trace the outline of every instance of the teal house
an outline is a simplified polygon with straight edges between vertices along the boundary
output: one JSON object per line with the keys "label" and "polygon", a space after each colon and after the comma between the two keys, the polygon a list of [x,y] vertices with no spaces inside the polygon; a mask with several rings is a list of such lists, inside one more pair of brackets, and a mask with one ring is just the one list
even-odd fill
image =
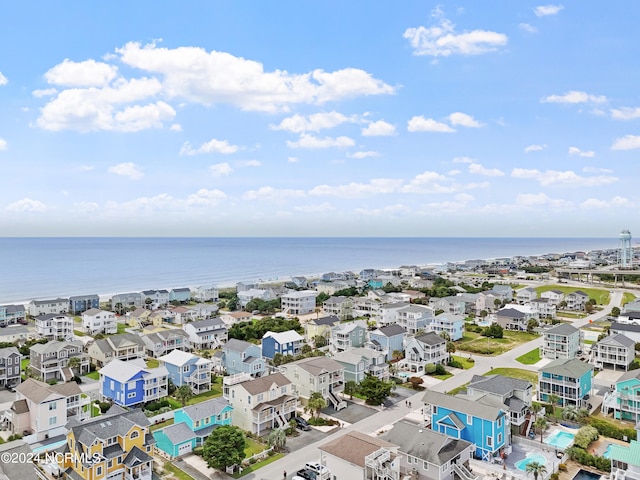
{"label": "teal house", "polygon": [[176,410],[174,414],[174,424],[157,431],[153,433],[156,447],[173,459],[191,452],[196,446],[200,446],[214,429],[221,425],[231,425],[231,417],[232,407],[224,398],[220,397]]}
{"label": "teal house", "polygon": [[615,389],[605,393],[602,406],[602,412],[607,415],[613,413],[614,418],[621,420],[625,420],[632,421],[636,423],[640,422],[640,370],[631,370],[622,375],[615,384]]}
{"label": "teal house", "polygon": [[540,401],[548,402],[554,395],[559,406],[574,405],[580,408],[587,407],[592,389],[592,383],[594,367],[575,358],[573,359],[557,359],[540,368],[538,374],[538,397]]}

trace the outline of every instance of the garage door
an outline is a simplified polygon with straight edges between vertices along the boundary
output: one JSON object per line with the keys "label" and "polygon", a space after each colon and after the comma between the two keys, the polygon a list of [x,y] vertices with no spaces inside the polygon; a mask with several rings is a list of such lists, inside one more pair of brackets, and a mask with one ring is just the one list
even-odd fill
{"label": "garage door", "polygon": [[189,442],[179,446],[178,451],[178,456],[181,456],[191,452],[192,450],[192,446],[191,442]]}

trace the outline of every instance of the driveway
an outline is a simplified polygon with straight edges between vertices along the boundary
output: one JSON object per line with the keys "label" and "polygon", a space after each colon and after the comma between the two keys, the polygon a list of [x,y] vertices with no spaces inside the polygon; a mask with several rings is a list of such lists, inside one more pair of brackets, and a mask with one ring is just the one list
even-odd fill
{"label": "driveway", "polygon": [[363,405],[349,401],[347,401],[348,407],[336,412],[332,407],[328,407],[322,410],[323,414],[347,423],[350,424],[356,423],[379,412],[376,409]]}
{"label": "driveway", "polygon": [[330,434],[338,430],[339,427],[336,427],[332,430],[328,432],[323,432],[312,427],[310,431],[302,431],[298,430],[298,436],[294,437],[287,437],[286,442],[286,448],[289,453],[295,452],[305,447],[325,439]]}

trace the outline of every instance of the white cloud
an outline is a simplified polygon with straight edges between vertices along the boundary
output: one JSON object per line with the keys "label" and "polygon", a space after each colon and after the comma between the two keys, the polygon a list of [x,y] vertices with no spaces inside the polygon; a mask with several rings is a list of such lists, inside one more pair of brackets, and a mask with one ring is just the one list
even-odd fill
{"label": "white cloud", "polygon": [[519,194],[516,198],[516,204],[522,206],[530,207],[543,206],[547,206],[559,209],[571,209],[573,206],[572,202],[560,199],[554,199],[543,193],[539,193],[537,194]]}
{"label": "white cloud", "polygon": [[527,23],[520,23],[519,26],[519,28],[527,32],[531,33],[535,33],[538,31],[537,28]]}
{"label": "white cloud", "polygon": [[181,125],[177,123],[170,125],[170,129],[171,131],[180,132],[183,130]]}
{"label": "white cloud", "polygon": [[460,112],[454,112],[448,116],[449,121],[452,125],[457,126],[461,126],[469,128],[478,128],[484,126],[484,125],[476,120],[471,116],[467,114]]}
{"label": "white cloud", "polygon": [[7,84],[8,83],[8,79],[0,72],[0,86],[3,86]]}
{"label": "white cloud", "polygon": [[43,203],[37,200],[35,200],[27,197],[20,200],[12,203],[6,206],[5,209],[7,212],[18,213],[42,213],[47,211],[48,207]]}
{"label": "white cloud", "polygon": [[616,139],[613,144],[611,148],[613,150],[631,150],[640,148],[640,136],[630,135],[626,135],[626,136]]}
{"label": "white cloud", "polygon": [[516,168],[511,171],[511,176],[515,178],[528,179],[533,179],[539,182],[542,186],[559,185],[582,187],[589,187],[606,185],[614,183],[619,179],[616,177],[604,175],[600,175],[585,177],[579,175],[572,171],[562,171],[548,170],[543,172],[536,169],[526,169]]}
{"label": "white cloud", "polygon": [[133,200],[120,203],[112,201],[107,202],[105,206],[108,214],[115,215],[121,217],[124,213],[128,214],[144,212],[182,210],[184,207],[184,201],[178,200],[166,193],[162,193],[151,197],[141,197]]}
{"label": "white cloud", "polygon": [[319,104],[354,97],[395,93],[395,88],[375,78],[364,70],[349,68],[328,72],[318,69],[302,74],[292,74],[284,70],[266,71],[260,62],[249,60],[223,52],[214,51],[208,52],[198,47],[160,48],[154,43],[143,46],[139,43],[132,42],[115,51],[120,55],[120,59],[125,65],[163,76],[163,89],[169,97],[180,97],[192,102],[208,105],[219,103],[232,104],[244,110],[273,112],[287,110],[294,104]]}
{"label": "white cloud", "polygon": [[475,160],[472,158],[464,156],[460,157],[457,157],[453,158],[453,163],[464,163],[468,164],[469,163],[473,163]]}
{"label": "white cloud", "polygon": [[210,173],[215,177],[225,176],[231,174],[233,170],[227,161],[222,163],[214,164],[209,167]]}
{"label": "white cloud", "polygon": [[421,213],[433,216],[440,216],[443,214],[452,214],[464,211],[468,211],[468,204],[476,198],[466,193],[461,193],[454,196],[452,200],[448,200],[441,202],[433,202],[422,205]]}
{"label": "white cloud", "polygon": [[603,209],[608,208],[631,207],[635,207],[635,204],[625,197],[616,196],[609,200],[603,200],[592,198],[587,199],[580,204],[580,207],[587,210],[594,208],[598,208]]}
{"label": "white cloud", "polygon": [[287,161],[290,163],[297,163],[299,161],[298,157],[291,156],[287,158]]}
{"label": "white cloud", "polygon": [[162,128],[164,120],[172,119],[176,114],[175,110],[168,104],[160,101],[154,104],[150,104],[143,106],[138,105],[130,106],[119,112],[115,113],[114,120],[117,126],[117,130],[123,131],[132,132],[153,128]]}
{"label": "white cloud", "polygon": [[328,212],[337,210],[330,204],[326,202],[321,204],[315,205],[295,205],[292,210],[305,213],[321,213]]}
{"label": "white cloud", "polygon": [[535,15],[539,17],[557,15],[561,10],[565,9],[563,5],[542,5],[534,8]]}
{"label": "white cloud", "polygon": [[449,182],[449,179],[445,176],[439,173],[432,171],[426,171],[417,175],[401,188],[402,193],[452,193],[456,188],[449,185],[443,185],[443,183]]}
{"label": "white cloud", "polygon": [[127,177],[133,180],[139,179],[143,177],[143,173],[139,166],[136,165],[132,162],[125,162],[109,167],[107,172],[114,174]]}
{"label": "white cloud", "polygon": [[345,136],[341,136],[336,138],[328,137],[321,138],[308,134],[302,133],[298,141],[287,141],[288,148],[301,148],[318,149],[336,147],[347,147],[354,146],[355,144],[354,140]]}
{"label": "white cloud", "polygon": [[211,139],[211,140],[203,144],[196,148],[193,148],[189,142],[185,142],[181,148],[180,155],[185,155],[190,156],[202,154],[212,153],[229,154],[237,152],[240,148],[239,146],[230,144],[227,140],[223,140]]}
{"label": "white cloud", "polygon": [[500,176],[504,176],[504,172],[498,169],[489,169],[477,163],[471,163],[468,168],[469,173],[478,175],[495,177]]}
{"label": "white cloud", "polygon": [[6,151],[8,148],[8,144],[6,140],[2,138],[0,138],[0,151]]}
{"label": "white cloud", "polygon": [[416,28],[407,28],[402,36],[409,40],[414,55],[435,57],[455,55],[477,55],[495,51],[507,44],[508,39],[505,34],[483,30],[476,30],[457,33],[454,25],[447,18],[440,18],[439,24],[430,27],[420,26]]}
{"label": "white cloud", "polygon": [[613,170],[605,168],[591,167],[587,166],[582,169],[583,172],[588,173],[613,173]]}
{"label": "white cloud", "polygon": [[81,62],[76,62],[66,59],[63,62],[55,66],[45,73],[45,78],[49,84],[70,87],[98,87],[107,85],[116,77],[118,69],[114,66],[91,59]]}
{"label": "white cloud", "polygon": [[526,147],[525,146],[524,152],[527,153],[533,152],[535,151],[539,151],[543,150],[547,148],[547,145],[545,145],[533,144]]}
{"label": "white cloud", "polygon": [[402,180],[398,179],[381,178],[379,179],[373,179],[368,183],[360,183],[354,182],[344,185],[333,186],[325,185],[320,185],[313,188],[309,191],[309,195],[318,195],[333,196],[345,198],[352,198],[380,194],[388,194],[397,190],[402,184]]}
{"label": "white cloud", "polygon": [[48,88],[46,89],[39,89],[32,91],[32,95],[37,98],[41,98],[47,96],[51,96],[57,93],[59,91],[55,88]]}
{"label": "white cloud", "polygon": [[380,208],[373,209],[357,208],[354,211],[355,214],[370,216],[384,216],[405,215],[410,213],[410,209],[406,206],[402,204],[395,204],[393,205],[388,205],[384,207]]}
{"label": "white cloud", "polygon": [[568,150],[568,154],[571,155],[577,155],[583,157],[592,158],[596,155],[594,151],[583,151],[577,147],[571,146]]}
{"label": "white cloud", "polygon": [[611,109],[611,115],[613,119],[622,120],[630,120],[640,118],[640,107],[634,107],[636,108],[628,107],[622,107],[618,109]]}
{"label": "white cloud", "polygon": [[413,116],[408,122],[407,128],[409,132],[428,132],[451,133],[456,131],[448,125],[444,123],[439,122],[433,119],[429,118],[428,119],[423,116]]}
{"label": "white cloud", "polygon": [[592,103],[599,104],[607,102],[607,98],[603,96],[592,95],[582,91],[570,91],[562,95],[550,95],[541,99],[541,103],[558,103],[569,104]]}
{"label": "white cloud", "polygon": [[291,198],[298,198],[306,196],[304,190],[284,189],[277,189],[270,186],[260,187],[258,190],[252,190],[248,191],[243,195],[243,199],[248,200],[261,200],[282,201]]}
{"label": "white cloud", "polygon": [[189,195],[186,200],[186,206],[214,206],[219,204],[221,200],[223,200],[227,197],[225,193],[221,191],[216,189],[212,190],[204,189],[200,189],[194,194]]}
{"label": "white cloud", "polygon": [[259,167],[263,164],[260,161],[256,160],[246,160],[244,161],[240,161],[236,162],[237,166],[240,167]]}
{"label": "white cloud", "polygon": [[364,136],[391,136],[396,134],[396,130],[395,126],[387,122],[380,120],[381,121],[372,122],[366,127],[362,129],[361,134]]}
{"label": "white cloud", "polygon": [[352,158],[358,159],[362,159],[370,157],[375,157],[380,155],[377,152],[373,151],[357,151],[359,152],[349,153],[348,152],[347,157]]}
{"label": "white cloud", "polygon": [[269,125],[272,130],[283,130],[295,133],[301,133],[309,131],[317,132],[323,129],[330,129],[347,122],[354,122],[355,118],[346,116],[338,112],[333,111],[325,113],[317,113],[307,116],[296,114],[290,117],[285,118],[277,125]]}
{"label": "white cloud", "polygon": [[73,204],[73,206],[74,210],[79,213],[92,213],[98,211],[100,207],[99,206],[96,202],[77,202]]}

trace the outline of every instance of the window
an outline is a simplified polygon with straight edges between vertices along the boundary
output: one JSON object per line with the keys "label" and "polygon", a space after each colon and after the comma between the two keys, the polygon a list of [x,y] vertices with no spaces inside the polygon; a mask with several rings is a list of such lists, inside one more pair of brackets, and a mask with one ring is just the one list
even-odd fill
{"label": "window", "polygon": [[437,415],[438,413],[438,407],[436,405],[432,405],[432,413],[433,415]]}
{"label": "window", "polygon": [[109,469],[113,467],[113,461],[112,459],[108,461],[108,467]]}
{"label": "window", "polygon": [[98,477],[102,475],[102,466],[97,466],[96,469],[96,476],[98,476]]}
{"label": "window", "polygon": [[55,410],[56,408],[56,402],[53,402],[49,403],[49,411]]}
{"label": "window", "polygon": [[489,436],[487,436],[486,439],[486,444],[488,447],[492,447],[493,445],[493,438]]}
{"label": "window", "polygon": [[134,398],[136,397],[136,393],[134,392],[130,393],[129,392],[127,398],[132,399],[130,398]]}
{"label": "window", "polygon": [[497,426],[500,427],[502,427],[503,416],[502,418],[502,416],[498,418]]}
{"label": "window", "polygon": [[407,456],[407,462],[408,464],[412,464],[413,462],[413,457],[409,456]]}
{"label": "window", "polygon": [[53,416],[55,417],[50,417],[49,420],[49,425],[52,426],[50,425],[55,425],[57,422],[57,417]]}
{"label": "window", "polygon": [[497,439],[498,444],[501,444],[502,442],[502,433],[499,433]]}
{"label": "window", "polygon": [[131,440],[132,439],[140,437],[139,436],[139,432],[136,430],[134,430],[130,435]]}
{"label": "window", "polygon": [[428,462],[424,461],[426,462],[423,462],[423,469],[427,471],[429,470],[429,466]]}
{"label": "window", "polygon": [[251,404],[251,395],[248,395],[247,399],[247,403],[250,404]]}

